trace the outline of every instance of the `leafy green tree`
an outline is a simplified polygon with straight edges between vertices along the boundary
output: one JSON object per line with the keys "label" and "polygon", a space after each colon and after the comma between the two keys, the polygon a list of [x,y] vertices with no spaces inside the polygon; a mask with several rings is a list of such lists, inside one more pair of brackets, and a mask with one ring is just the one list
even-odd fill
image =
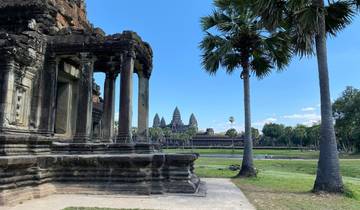
{"label": "leafy green tree", "polygon": [[172,134],[172,130],[168,127],[166,127],[162,129],[164,136],[164,137],[169,138],[170,138]]}
{"label": "leafy green tree", "polygon": [[307,136],[307,132],[306,134],[307,129],[306,126],[302,125],[297,125],[293,130],[293,136],[292,134],[293,142],[294,144],[299,146],[302,147],[304,146],[304,142]]}
{"label": "leafy green tree", "polygon": [[290,126],[288,126],[284,128],[283,137],[283,143],[289,147],[292,146],[293,130],[294,129]]}
{"label": "leafy green tree", "polygon": [[341,178],[335,133],[333,122],[331,102],[327,57],[327,33],[334,36],[350,23],[355,11],[355,7],[360,2],[357,0],[336,0],[328,1],[327,5],[324,4],[324,0],[255,0],[251,7],[261,18],[260,22],[270,30],[276,31],[280,29],[284,29],[291,34],[294,51],[301,56],[306,55],[312,55],[316,52],[320,85],[321,107],[321,115],[322,119],[320,135],[320,153],[318,165],[317,175],[313,191],[340,192],[344,191],[343,183]]}
{"label": "leafy green tree", "polygon": [[360,90],[352,87],[347,87],[345,91],[343,92],[341,97],[336,100],[333,105],[333,109],[334,115],[336,122],[336,131],[339,143],[342,149],[348,152],[360,152]]}
{"label": "leafy green tree", "polygon": [[187,135],[189,135],[190,139],[191,139],[196,136],[197,132],[197,128],[195,127],[189,127],[186,131]]}
{"label": "leafy green tree", "polygon": [[203,52],[202,59],[202,63],[206,71],[210,74],[215,74],[221,66],[231,75],[236,69],[240,69],[240,78],[243,79],[244,89],[245,125],[245,139],[244,156],[239,176],[255,176],[256,174],[254,167],[251,134],[250,92],[250,75],[253,74],[259,78],[263,78],[268,75],[275,66],[281,69],[287,65],[291,57],[288,38],[286,33],[280,32],[268,33],[265,28],[258,24],[258,19],[248,7],[249,1],[214,0],[215,9],[213,14],[202,18],[201,21],[202,28],[205,33],[203,40],[200,45]]}
{"label": "leafy green tree", "polygon": [[314,146],[316,150],[317,150],[319,146],[320,136],[320,124],[316,124],[314,125],[306,128],[306,138],[305,145],[308,146]]}
{"label": "leafy green tree", "polygon": [[265,124],[262,130],[264,137],[267,137],[271,139],[271,142],[272,146],[275,146],[276,143],[280,138],[283,134],[284,132],[284,128],[285,126],[281,124],[271,123],[267,124]]}
{"label": "leafy green tree", "polygon": [[190,141],[191,137],[187,132],[183,132],[178,134],[178,139],[182,141],[183,148],[184,147],[186,147],[184,146],[189,144],[189,139]]}
{"label": "leafy green tree", "polygon": [[157,127],[155,128],[149,128],[149,135],[152,140],[152,141],[157,142],[159,142],[164,138],[164,134],[161,128]]}
{"label": "leafy green tree", "polygon": [[236,129],[232,128],[228,130],[227,130],[225,135],[229,137],[230,138],[234,138],[238,136],[238,131],[237,133]]}
{"label": "leafy green tree", "polygon": [[260,133],[258,129],[252,127],[251,129],[251,133],[254,144],[257,145],[259,143],[260,137]]}

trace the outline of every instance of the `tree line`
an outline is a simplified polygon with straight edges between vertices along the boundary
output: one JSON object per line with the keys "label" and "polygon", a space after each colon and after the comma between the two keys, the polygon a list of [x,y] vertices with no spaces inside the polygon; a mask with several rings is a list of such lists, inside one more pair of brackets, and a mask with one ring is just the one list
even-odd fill
{"label": "tree line", "polygon": [[[333,108],[333,116],[335,120],[335,131],[339,150],[350,153],[360,152],[360,90],[352,87],[347,87],[340,97],[336,99],[332,106]],[[289,146],[310,147],[315,149],[319,149],[320,135],[320,123],[312,125],[313,126],[298,125],[294,127],[286,126],[282,124],[270,123],[264,126],[262,130],[263,134],[258,143],[259,145],[268,146]]]}
{"label": "tree line", "polygon": [[[335,100],[332,106],[333,108],[333,116],[335,120],[335,131],[339,150],[348,153],[353,153],[360,152],[360,90],[353,87],[348,87],[343,92],[339,98]],[[319,149],[320,135],[320,121],[310,126],[306,125],[287,126],[283,124],[273,123],[264,124],[261,136],[258,129],[252,127],[252,139],[255,145],[260,146],[277,146],[300,147],[308,147],[317,150]],[[225,134],[230,137],[244,136],[243,132],[239,133],[234,129],[229,129]]]}

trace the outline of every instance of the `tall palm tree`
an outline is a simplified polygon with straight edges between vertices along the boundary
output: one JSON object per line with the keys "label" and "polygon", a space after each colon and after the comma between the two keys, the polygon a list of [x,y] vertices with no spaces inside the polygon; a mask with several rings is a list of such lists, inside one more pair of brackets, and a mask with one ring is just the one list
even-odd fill
{"label": "tall palm tree", "polygon": [[300,55],[313,55],[315,52],[317,57],[321,100],[321,119],[322,117],[320,140],[320,153],[316,180],[312,191],[343,192],[343,184],[339,169],[339,162],[337,148],[337,144],[334,129],[329,83],[329,79],[327,57],[327,33],[334,36],[349,24],[355,11],[354,6],[359,5],[359,0],[331,0],[325,5],[323,0],[256,0],[252,6],[254,11],[261,17],[261,21],[269,30],[273,30],[279,27],[285,27],[292,37],[292,42],[296,53]]}
{"label": "tall palm tree", "polygon": [[283,69],[288,64],[291,57],[291,50],[289,47],[289,39],[286,33],[280,30],[270,33],[258,23],[251,10],[247,7],[248,1],[230,0],[214,0],[215,9],[213,14],[202,18],[201,21],[202,28],[205,33],[203,40],[200,45],[203,52],[202,59],[202,63],[205,70],[210,74],[215,74],[221,66],[230,74],[239,68],[240,72],[240,78],[243,79],[244,91],[245,123],[245,138],[244,155],[242,165],[239,176],[243,177],[256,176],[256,173],[253,162],[253,144],[251,136],[250,88],[250,75],[252,74],[259,78],[263,78],[269,74],[273,68]]}

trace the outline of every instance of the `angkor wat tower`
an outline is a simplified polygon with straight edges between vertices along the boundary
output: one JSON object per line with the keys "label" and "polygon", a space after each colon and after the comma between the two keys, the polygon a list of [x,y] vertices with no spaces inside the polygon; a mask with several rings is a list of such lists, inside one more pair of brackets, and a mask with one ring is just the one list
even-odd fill
{"label": "angkor wat tower", "polygon": [[177,133],[185,132],[186,131],[190,128],[196,128],[197,131],[198,127],[198,123],[196,118],[194,114],[191,114],[188,125],[185,125],[182,120],[180,110],[176,107],[173,113],[172,119],[170,124],[168,125],[167,125],[165,120],[162,116],[161,122],[158,114],[155,115],[153,122],[153,128],[158,128],[156,127],[165,128],[170,128],[172,132]]}
{"label": "angkor wat tower", "polygon": [[[95,28],[87,20],[84,0],[0,0],[0,188],[0,205],[5,205],[36,197],[40,197],[52,193],[92,191],[95,192],[140,193],[144,194],[174,192],[195,193],[200,181],[193,173],[193,162],[197,159],[197,155],[169,155],[156,153],[148,139],[149,82],[152,70],[152,50],[149,44],[145,42],[134,32],[127,31],[112,35],[106,35],[101,29]],[[138,109],[138,142],[133,141],[131,129],[132,115],[133,76],[134,72],[139,76]],[[93,72],[102,72],[106,74],[103,103],[99,104],[95,96],[99,94],[93,86]],[[120,95],[119,135],[114,136],[115,90],[115,80],[119,76],[121,80]],[[94,132],[99,139],[104,143],[94,143]]]}

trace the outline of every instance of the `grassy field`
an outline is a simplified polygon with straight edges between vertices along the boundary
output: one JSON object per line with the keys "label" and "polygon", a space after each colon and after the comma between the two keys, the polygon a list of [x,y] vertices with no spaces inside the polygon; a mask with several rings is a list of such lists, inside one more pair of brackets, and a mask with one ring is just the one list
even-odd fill
{"label": "grassy field", "polygon": [[[341,171],[347,190],[346,196],[332,195],[325,194],[317,195],[310,193],[314,182],[317,162],[316,160],[256,160],[255,163],[259,174],[257,178],[245,179],[233,179],[233,181],[238,187],[242,189],[252,203],[259,209],[302,209],[319,210],[360,209],[360,160],[341,160]],[[229,178],[233,177],[238,173],[228,169],[229,165],[240,164],[240,160],[219,158],[200,158],[196,163],[196,173],[201,177],[219,177]]]}
{"label": "grassy field", "polygon": [[[319,151],[306,150],[300,151],[302,150],[283,150],[263,149],[255,149],[254,151],[254,155],[267,155],[280,158],[292,158],[313,159],[317,159],[319,155]],[[182,150],[184,149],[164,149],[164,152],[171,153],[193,153],[193,152],[205,155],[224,154],[230,155],[232,154],[241,155],[243,154],[243,150],[221,149],[193,149],[195,150],[188,149]],[[340,157],[346,159],[360,158],[360,154],[351,155],[349,154],[340,154]]]}
{"label": "grassy field", "polygon": [[105,208],[99,208],[93,207],[95,208],[81,207],[69,207],[62,210],[140,210],[138,209],[121,209]]}

